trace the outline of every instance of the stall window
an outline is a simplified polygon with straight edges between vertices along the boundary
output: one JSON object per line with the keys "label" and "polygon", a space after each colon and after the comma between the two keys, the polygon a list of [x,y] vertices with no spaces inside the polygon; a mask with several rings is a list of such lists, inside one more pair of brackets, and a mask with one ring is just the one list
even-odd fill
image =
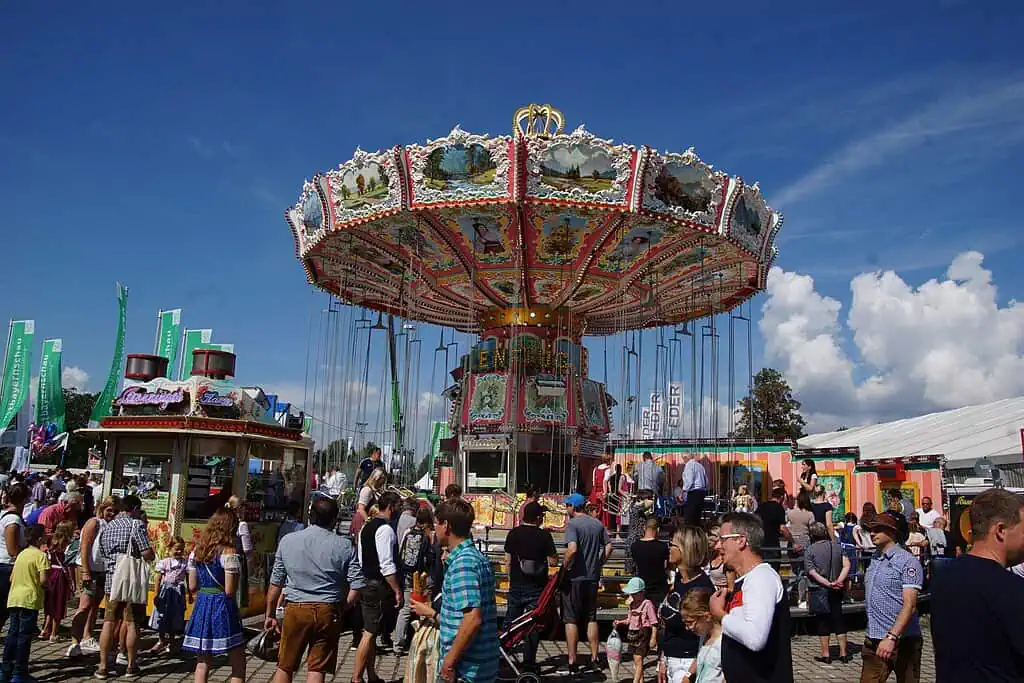
{"label": "stall window", "polygon": [[271,443],[251,442],[249,448],[248,470],[249,474],[246,481],[246,502],[251,511],[249,516],[263,521],[278,521],[284,518],[291,505],[300,510],[305,499],[307,483],[307,449],[284,446]]}
{"label": "stall window", "polygon": [[227,439],[190,438],[185,507],[185,518],[204,519],[212,515],[215,510],[225,505],[232,494],[235,462],[235,442]]}
{"label": "stall window", "polygon": [[489,493],[497,489],[505,489],[507,481],[507,477],[504,466],[506,454],[504,451],[468,451],[467,456],[467,485],[466,489],[468,493]]}

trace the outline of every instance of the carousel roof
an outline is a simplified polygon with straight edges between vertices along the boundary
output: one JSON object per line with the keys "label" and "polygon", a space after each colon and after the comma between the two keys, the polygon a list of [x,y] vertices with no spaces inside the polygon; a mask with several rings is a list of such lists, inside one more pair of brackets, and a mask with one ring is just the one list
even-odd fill
{"label": "carousel roof", "polygon": [[981,405],[971,406],[885,423],[851,428],[846,430],[811,435],[799,440],[798,447],[804,449],[821,449],[855,447],[859,449],[861,460],[928,455],[943,455],[951,467],[969,467],[980,457],[987,457],[997,464],[1005,464],[1009,461],[1022,462],[1022,431],[1024,427],[1024,396]]}
{"label": "carousel roof", "polygon": [[356,305],[475,333],[490,324],[538,323],[546,319],[591,335],[676,323],[733,308],[761,290],[775,253],[774,240],[783,218],[767,206],[757,186],[713,168],[692,151],[662,154],[648,147],[611,143],[580,128],[564,135],[560,111],[532,105],[515,113],[513,136],[488,137],[455,128],[447,137],[373,153],[357,150],[352,159],[306,183],[298,202],[285,212],[296,241],[296,250],[311,283]]}

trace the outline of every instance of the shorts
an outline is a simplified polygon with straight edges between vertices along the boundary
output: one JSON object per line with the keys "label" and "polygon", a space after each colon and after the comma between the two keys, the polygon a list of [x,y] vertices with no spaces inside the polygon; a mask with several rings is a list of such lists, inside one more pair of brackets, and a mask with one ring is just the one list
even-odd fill
{"label": "shorts", "polygon": [[369,579],[363,587],[359,589],[361,612],[363,620],[363,631],[376,636],[388,630],[388,624],[393,622],[392,614],[395,610],[394,594],[390,587],[383,581]]}
{"label": "shorts", "polygon": [[813,623],[812,627],[815,634],[821,636],[826,636],[831,634],[842,635],[846,633],[846,627],[843,616],[842,609],[843,594],[839,591],[830,591],[828,593],[828,602],[829,612],[822,614],[817,614],[813,615]]}
{"label": "shorts", "polygon": [[104,594],[105,580],[105,572],[91,572],[91,579],[87,581],[82,580],[82,591],[84,595],[90,598],[102,598]]}
{"label": "shorts", "polygon": [[684,674],[688,673],[695,658],[663,657],[666,665],[667,683],[683,683],[684,678]]}
{"label": "shorts", "polygon": [[338,643],[342,629],[341,617],[342,611],[340,605],[325,603],[288,603],[284,609],[278,658],[278,668],[292,675],[300,668],[303,653],[308,648],[307,669],[312,672],[333,674],[337,667]]}
{"label": "shorts", "polygon": [[568,590],[561,593],[563,623],[576,625],[582,627],[592,622],[596,622],[597,612],[597,598],[599,586],[598,582],[592,581],[571,582]]}
{"label": "shorts", "polygon": [[139,625],[146,625],[146,605],[122,602],[112,601],[108,599],[106,605],[104,612],[104,622],[116,622],[124,620],[128,623],[133,623]]}
{"label": "shorts", "polygon": [[628,630],[626,640],[630,647],[630,651],[633,656],[645,657],[649,653],[652,631],[652,627],[644,627],[639,629],[632,629]]}

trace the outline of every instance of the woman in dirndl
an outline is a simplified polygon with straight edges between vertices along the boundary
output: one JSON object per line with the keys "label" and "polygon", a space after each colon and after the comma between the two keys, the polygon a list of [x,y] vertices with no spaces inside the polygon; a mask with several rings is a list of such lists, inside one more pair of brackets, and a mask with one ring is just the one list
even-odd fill
{"label": "woman in dirndl", "polygon": [[233,597],[240,581],[241,559],[235,550],[235,517],[229,509],[220,509],[213,514],[197,543],[189,570],[189,591],[198,593],[191,617],[186,627],[183,649],[197,654],[197,661],[194,679],[195,683],[205,683],[208,678],[213,655],[228,654],[231,667],[231,683],[243,683],[246,673],[245,642],[237,603]]}

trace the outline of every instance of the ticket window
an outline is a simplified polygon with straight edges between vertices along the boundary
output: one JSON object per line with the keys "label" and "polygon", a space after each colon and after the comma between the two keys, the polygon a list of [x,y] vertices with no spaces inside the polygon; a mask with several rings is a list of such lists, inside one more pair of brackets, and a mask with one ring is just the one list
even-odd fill
{"label": "ticket window", "polygon": [[208,519],[216,509],[223,508],[232,494],[234,480],[236,445],[233,440],[208,438],[191,438],[189,444],[189,452],[186,475],[187,487],[185,499],[185,519]]}
{"label": "ticket window", "polygon": [[501,450],[487,451],[466,451],[466,483],[465,492],[470,493],[491,493],[498,489],[504,490],[507,484],[506,463],[507,451]]}
{"label": "ticket window", "polygon": [[259,521],[281,521],[289,511],[301,518],[308,485],[308,474],[307,467],[308,449],[261,442],[250,442],[248,453],[248,475],[246,482],[245,498],[254,518],[258,508]]}

